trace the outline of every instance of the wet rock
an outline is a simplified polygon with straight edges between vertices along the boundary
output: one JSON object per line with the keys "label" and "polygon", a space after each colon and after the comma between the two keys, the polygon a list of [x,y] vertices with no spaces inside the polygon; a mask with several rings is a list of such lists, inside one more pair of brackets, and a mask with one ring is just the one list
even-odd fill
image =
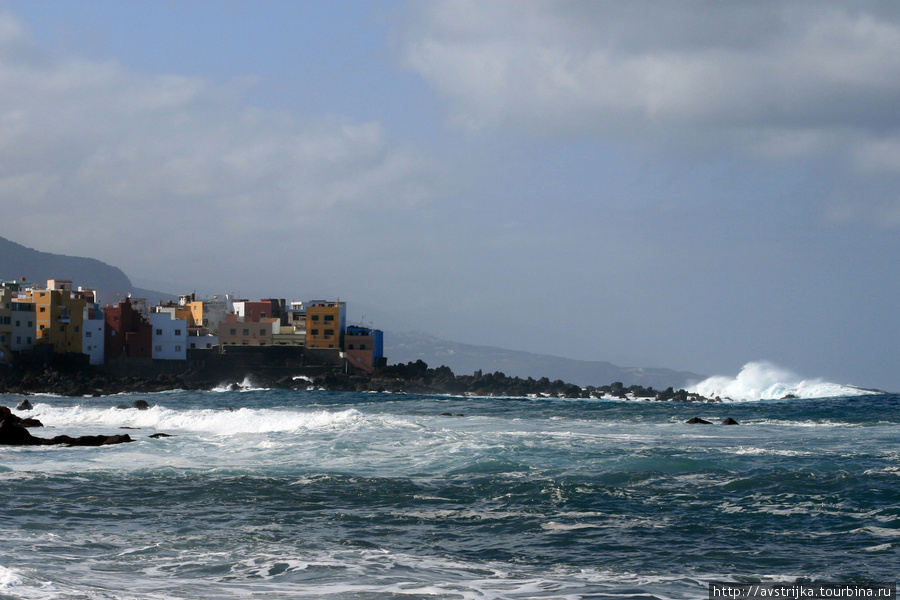
{"label": "wet rock", "polygon": [[121,434],[119,435],[106,436],[102,435],[73,437],[64,435],[55,437],[49,440],[44,440],[38,438],[42,445],[92,446],[101,446],[132,442],[134,440],[127,434]]}
{"label": "wet rock", "polygon": [[24,399],[17,405],[16,410],[23,411],[30,410],[34,409],[33,408],[32,404],[30,403],[28,399]]}
{"label": "wet rock", "polygon": [[734,419],[729,417],[722,421],[722,425],[738,425],[739,423],[735,420]]}
{"label": "wet rock", "polygon": [[163,433],[156,433],[149,436],[150,438],[157,439],[163,438],[174,437],[174,436],[169,434]]}
{"label": "wet rock", "polygon": [[42,440],[33,436],[27,429],[16,423],[12,419],[6,418],[0,424],[0,445],[27,446],[42,444]]}
{"label": "wet rock", "polygon": [[709,421],[707,421],[698,417],[693,417],[685,422],[685,423],[690,424],[713,424]]}
{"label": "wet rock", "polygon": [[6,407],[0,407],[0,445],[27,446],[52,445],[83,446],[98,446],[124,443],[134,441],[127,435],[119,435],[105,436],[101,435],[73,437],[69,436],[57,436],[51,439],[47,439],[34,436],[30,433],[24,424],[30,421],[39,422],[33,419],[22,419],[14,414]]}

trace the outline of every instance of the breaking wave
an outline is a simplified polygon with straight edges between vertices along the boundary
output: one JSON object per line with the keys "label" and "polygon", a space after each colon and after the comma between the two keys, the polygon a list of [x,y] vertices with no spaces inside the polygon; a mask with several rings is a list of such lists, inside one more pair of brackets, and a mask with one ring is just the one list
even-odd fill
{"label": "breaking wave", "polygon": [[78,406],[64,408],[39,403],[31,414],[50,427],[78,426],[117,427],[211,433],[217,435],[231,435],[251,433],[295,432],[307,430],[321,430],[354,426],[363,418],[357,409],[348,409],[334,412],[322,410],[314,411],[302,411],[242,408],[236,410],[226,409],[199,409],[180,411],[158,406],[154,406],[147,410],[109,408],[105,409]]}
{"label": "breaking wave", "polygon": [[723,400],[746,401],[792,397],[805,399],[854,396],[879,393],[853,386],[827,382],[820,379],[804,379],[792,372],[766,361],[748,362],[736,377],[722,376],[714,376],[700,382],[689,385],[687,390],[709,398],[719,397]]}

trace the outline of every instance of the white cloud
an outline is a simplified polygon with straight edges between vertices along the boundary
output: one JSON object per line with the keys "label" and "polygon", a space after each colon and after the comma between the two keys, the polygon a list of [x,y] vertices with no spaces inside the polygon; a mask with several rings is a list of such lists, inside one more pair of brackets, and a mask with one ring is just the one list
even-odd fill
{"label": "white cloud", "polygon": [[873,4],[819,3],[730,3],[558,2],[534,1],[426,3],[420,6],[420,17],[409,32],[407,62],[449,99],[455,120],[473,128],[509,127],[546,135],[584,134],[635,137],[718,132],[729,135],[759,128],[806,132],[836,128],[898,127],[895,107],[900,99],[900,23],[897,16],[865,11]]}
{"label": "white cloud", "polygon": [[176,258],[184,250],[159,233],[167,227],[185,231],[197,247],[218,245],[223,235],[232,235],[231,242],[259,246],[275,235],[284,237],[303,229],[338,228],[344,215],[377,210],[404,210],[429,200],[435,169],[427,158],[393,141],[380,124],[333,117],[304,121],[296,116],[253,108],[242,101],[233,84],[222,84],[196,77],[136,73],[115,62],[99,62],[51,55],[36,46],[21,23],[12,16],[0,14],[0,203],[4,208],[2,235],[21,242],[41,238],[41,249],[68,251],[89,239],[95,255],[113,257],[123,244],[154,244],[154,261]]}
{"label": "white cloud", "polygon": [[[871,175],[898,177],[900,169],[900,21],[900,5],[890,2],[687,2],[510,0],[493,2],[464,1],[415,4],[417,11],[406,32],[406,62],[445,97],[452,123],[465,129],[480,132],[508,131],[541,139],[593,138],[600,141],[702,160],[722,154],[798,164],[823,161],[817,169],[837,169],[847,188],[865,188]],[[837,212],[882,224],[899,222],[883,215],[900,213],[900,199],[877,186]]]}

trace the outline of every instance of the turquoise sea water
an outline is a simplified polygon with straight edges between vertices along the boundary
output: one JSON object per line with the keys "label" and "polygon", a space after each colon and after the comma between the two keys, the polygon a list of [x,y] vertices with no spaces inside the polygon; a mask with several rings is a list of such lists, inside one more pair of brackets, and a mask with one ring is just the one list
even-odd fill
{"label": "turquoise sea water", "polygon": [[[880,394],[850,397],[691,404],[640,401],[483,398],[265,390],[221,392],[185,392],[93,398],[31,397],[35,409],[18,414],[37,417],[48,427],[32,432],[43,437],[130,432],[136,443],[98,448],[0,448],[0,598],[44,599],[297,598],[705,598],[707,581],[896,581],[900,563],[900,396]],[[695,415],[717,423],[730,416],[741,425],[685,425]],[[116,409],[139,399],[148,400],[151,410]],[[0,404],[14,407],[22,398],[0,395]],[[158,431],[175,437],[150,439]]]}

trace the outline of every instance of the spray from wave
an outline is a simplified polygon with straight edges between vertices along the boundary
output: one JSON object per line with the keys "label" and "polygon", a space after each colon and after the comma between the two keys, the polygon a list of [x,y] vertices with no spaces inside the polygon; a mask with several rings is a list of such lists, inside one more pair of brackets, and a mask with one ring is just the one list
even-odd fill
{"label": "spray from wave", "polygon": [[872,390],[866,390],[858,387],[827,382],[820,379],[804,379],[789,370],[777,366],[767,361],[748,362],[736,377],[722,376],[714,376],[700,382],[689,385],[687,390],[709,398],[719,397],[723,400],[746,401],[765,399],[804,398],[802,399],[854,396],[877,393]]}

